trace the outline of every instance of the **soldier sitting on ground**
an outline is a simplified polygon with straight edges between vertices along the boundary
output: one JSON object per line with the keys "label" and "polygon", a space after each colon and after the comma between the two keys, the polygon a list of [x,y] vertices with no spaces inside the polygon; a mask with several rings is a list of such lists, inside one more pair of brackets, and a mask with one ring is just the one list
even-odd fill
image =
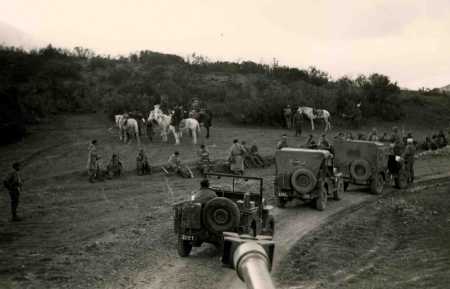
{"label": "soldier sitting on ground", "polygon": [[119,155],[117,153],[113,153],[112,157],[108,165],[107,166],[107,175],[109,179],[113,178],[114,177],[119,177],[122,173],[122,164],[119,159]]}
{"label": "soldier sitting on ground", "polygon": [[137,174],[140,175],[151,174],[151,168],[149,164],[147,156],[144,151],[143,149],[140,149],[138,154],[136,158],[136,166]]}
{"label": "soldier sitting on ground", "polygon": [[352,132],[348,132],[347,135],[346,139],[347,137],[347,140],[354,140],[354,138]]}
{"label": "soldier sitting on ground", "polygon": [[371,132],[369,134],[367,140],[370,141],[378,141],[379,139],[378,137],[376,128],[373,128]]}
{"label": "soldier sitting on ground", "polygon": [[277,144],[277,150],[281,150],[283,148],[288,147],[287,139],[287,135],[283,133],[282,138]]}
{"label": "soldier sitting on ground", "polygon": [[308,137],[308,138],[304,146],[304,147],[308,148],[310,147],[312,142],[314,142],[313,137],[313,136],[311,133]]}
{"label": "soldier sitting on ground", "polygon": [[366,138],[364,134],[365,133],[358,133],[358,140],[366,140]]}
{"label": "soldier sitting on ground", "polygon": [[381,142],[389,142],[389,138],[387,133],[385,131],[379,140]]}
{"label": "soldier sitting on ground", "polygon": [[266,164],[263,158],[258,152],[258,148],[256,144],[253,144],[250,149],[250,155],[255,163],[256,163],[258,167],[262,167],[264,168]]}
{"label": "soldier sitting on ground", "polygon": [[250,153],[250,148],[247,146],[245,141],[241,141],[241,145],[244,151],[244,164],[245,168],[252,168],[257,167],[256,163],[254,161]]}
{"label": "soldier sitting on ground", "polygon": [[170,173],[168,172],[171,171],[185,178],[193,178],[193,174],[191,170],[187,166],[183,164],[180,158],[180,152],[176,151],[169,157],[168,162],[167,171],[164,167],[162,168],[166,173]]}

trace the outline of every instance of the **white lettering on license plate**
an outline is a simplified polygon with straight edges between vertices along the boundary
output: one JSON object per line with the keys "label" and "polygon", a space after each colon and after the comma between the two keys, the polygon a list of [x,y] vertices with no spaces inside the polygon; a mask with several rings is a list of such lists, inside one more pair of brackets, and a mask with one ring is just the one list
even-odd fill
{"label": "white lettering on license plate", "polygon": [[186,235],[182,235],[182,240],[193,241],[195,239],[194,236]]}
{"label": "white lettering on license plate", "polygon": [[288,196],[286,192],[279,192],[278,195],[280,197],[287,197]]}

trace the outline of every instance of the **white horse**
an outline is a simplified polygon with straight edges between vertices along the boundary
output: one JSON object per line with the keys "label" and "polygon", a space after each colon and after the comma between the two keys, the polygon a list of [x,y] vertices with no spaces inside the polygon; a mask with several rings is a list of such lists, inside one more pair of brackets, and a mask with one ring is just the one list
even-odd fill
{"label": "white horse", "polygon": [[182,136],[182,132],[187,130],[187,131],[191,132],[193,139],[193,143],[197,145],[197,137],[200,133],[200,125],[196,119],[191,118],[183,119],[180,124],[180,130],[181,131],[177,132],[175,127],[172,123],[172,117],[173,113],[166,115],[160,110],[159,105],[155,105],[153,110],[149,113],[148,122],[153,121],[157,123],[160,128],[163,142],[167,142],[169,133],[173,134],[175,140],[175,144],[179,144]]}
{"label": "white horse", "polygon": [[115,115],[115,121],[117,126],[118,126],[120,133],[120,140],[126,143],[129,141],[129,136],[133,136],[136,140],[138,144],[140,144],[139,127],[137,120],[133,118],[128,118],[128,116],[126,115]]}
{"label": "white horse", "polygon": [[315,129],[314,124],[314,119],[323,119],[325,123],[325,131],[331,129],[330,117],[330,113],[327,110],[323,109],[314,109],[310,107],[299,107],[297,111],[299,113],[304,115],[310,120],[311,124],[311,129],[313,130]]}

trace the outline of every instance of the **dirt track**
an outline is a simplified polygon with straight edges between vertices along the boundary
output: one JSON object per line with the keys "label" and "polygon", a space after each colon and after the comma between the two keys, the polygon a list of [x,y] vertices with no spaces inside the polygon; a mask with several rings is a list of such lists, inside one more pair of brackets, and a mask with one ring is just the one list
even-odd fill
{"label": "dirt track", "polygon": [[[39,128],[21,144],[1,148],[1,165],[4,170],[13,159],[21,159],[27,161],[23,173],[26,181],[20,211],[25,220],[18,224],[7,222],[9,210],[6,193],[0,194],[0,288],[220,288],[243,288],[233,271],[221,267],[219,255],[214,247],[204,246],[200,249],[194,249],[193,256],[182,260],[177,256],[173,231],[171,203],[186,198],[188,193],[198,187],[199,179],[187,180],[175,177],[165,178],[160,174],[142,177],[135,176],[131,170],[136,149],[134,145],[123,146],[90,116],[74,116],[58,123],[61,127],[56,129],[50,124]],[[327,221],[330,216],[351,206],[372,198],[370,194],[354,192],[344,194],[343,200],[338,202],[330,201],[327,211],[318,212],[301,203],[283,210],[275,209],[277,251],[275,269],[278,263],[298,239]],[[86,150],[88,141],[94,137],[100,140],[106,155],[118,149],[124,157],[127,174],[118,180],[89,184],[82,172],[86,163]],[[443,157],[435,158],[431,157],[417,162],[418,174],[423,177],[450,172],[448,158]],[[269,152],[281,132],[277,130],[246,129],[238,128],[241,135],[245,130],[249,139],[262,144],[262,152]],[[220,151],[228,146],[227,142],[238,133],[234,128],[221,127],[216,130],[219,134],[209,141],[219,144]],[[248,174],[266,177],[266,196],[271,203],[273,168],[261,170],[250,170]],[[164,160],[173,147],[157,144],[148,146],[152,160]],[[191,157],[195,153],[191,144],[184,144],[177,148]]]}

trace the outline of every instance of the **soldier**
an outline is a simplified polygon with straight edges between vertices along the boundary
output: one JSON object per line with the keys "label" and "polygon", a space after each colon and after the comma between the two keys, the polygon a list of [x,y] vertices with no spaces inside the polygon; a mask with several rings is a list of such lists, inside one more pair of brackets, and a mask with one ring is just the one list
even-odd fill
{"label": "soldier", "polygon": [[443,131],[444,130],[440,130],[438,134],[437,135],[437,139],[438,147],[440,148],[444,147],[448,145],[448,141]]}
{"label": "soldier", "polygon": [[250,154],[252,158],[257,165],[257,166],[262,167],[264,168],[266,164],[265,163],[264,159],[262,157],[258,152],[258,148],[256,144],[253,144],[250,149]]}
{"label": "soldier", "polygon": [[304,146],[304,147],[308,148],[310,147],[312,142],[313,142],[315,143],[313,139],[313,135],[311,133],[308,137],[308,138]]}
{"label": "soldier", "polygon": [[107,174],[108,178],[117,177],[121,175],[122,173],[122,168],[123,168],[122,164],[119,159],[119,155],[117,153],[113,153],[110,163],[107,166]]}
{"label": "soldier", "polygon": [[198,167],[200,171],[203,175],[209,171],[210,164],[210,160],[209,156],[210,154],[205,145],[203,144],[202,144],[197,154],[199,158],[198,165]]}
{"label": "soldier", "polygon": [[343,132],[339,132],[334,138],[336,140],[341,141],[345,141],[345,134]]}
{"label": "soldier", "polygon": [[326,135],[324,134],[323,133],[319,139],[318,144],[318,148],[320,149],[327,150],[331,150],[331,146],[327,139],[326,140]]}
{"label": "soldier", "polygon": [[389,142],[389,138],[387,133],[385,131],[379,140],[381,142]]}
{"label": "soldier", "polygon": [[299,112],[296,112],[294,115],[294,121],[293,119],[295,131],[295,136],[301,136],[302,132],[303,118],[303,114]]}
{"label": "soldier", "polygon": [[390,140],[393,145],[393,149],[394,155],[398,155],[398,156],[402,155],[404,148],[404,146],[397,127],[393,127],[392,132],[393,130],[393,133]]}
{"label": "soldier", "polygon": [[412,183],[414,180],[414,158],[416,150],[414,143],[414,141],[411,137],[407,139],[407,144],[404,151],[403,156],[403,157],[405,161],[405,166],[407,171],[409,175],[408,183]]}
{"label": "soldier", "polygon": [[17,161],[12,165],[13,169],[13,170],[7,177],[4,181],[4,185],[9,192],[11,205],[11,211],[12,217],[11,221],[16,222],[22,220],[18,217],[17,213],[17,209],[19,204],[19,200],[20,194],[22,191],[23,182],[19,173],[20,169],[20,165]]}
{"label": "soldier", "polygon": [[[168,164],[168,169],[183,177],[188,178],[193,178],[193,174],[191,170],[186,166],[183,164],[180,158],[180,153],[176,151],[169,157]],[[165,172],[167,173],[166,169]]]}
{"label": "soldier", "polygon": [[136,158],[136,167],[137,173],[138,175],[151,174],[151,168],[149,164],[147,156],[144,151],[143,149],[140,149],[138,154]]}
{"label": "soldier", "polygon": [[352,132],[348,132],[347,135],[346,139],[349,140],[354,140],[354,138]]}
{"label": "soldier", "polygon": [[291,128],[292,124],[292,110],[290,106],[291,105],[287,105],[283,110],[283,114],[285,119],[286,126],[289,130]]}
{"label": "soldier", "polygon": [[282,138],[277,144],[277,150],[281,150],[283,148],[288,147],[287,139],[287,135],[283,133]]}
{"label": "soldier", "polygon": [[376,128],[373,128],[371,132],[369,134],[367,140],[372,141],[378,141],[379,139],[378,137]]}
{"label": "soldier", "polygon": [[241,141],[241,145],[244,151],[244,164],[245,168],[254,167],[256,167],[256,165],[253,160],[250,153],[250,148],[247,146],[245,141]]}
{"label": "soldier", "polygon": [[201,203],[203,204],[216,197],[217,197],[217,195],[214,191],[209,188],[209,180],[207,179],[203,179],[200,183],[200,189],[193,194],[191,198],[197,202]]}
{"label": "soldier", "polygon": [[235,139],[232,146],[231,147],[230,146],[228,159],[230,163],[230,170],[235,174],[243,175],[244,173],[244,156],[245,152],[243,147],[239,143],[238,139]]}
{"label": "soldier", "polygon": [[97,147],[96,149],[97,144],[97,140],[93,140],[90,145],[88,149],[88,160],[87,165],[89,180],[89,182],[93,183],[95,179],[99,179],[100,175],[100,169],[99,162],[100,158],[101,158],[97,152]]}

